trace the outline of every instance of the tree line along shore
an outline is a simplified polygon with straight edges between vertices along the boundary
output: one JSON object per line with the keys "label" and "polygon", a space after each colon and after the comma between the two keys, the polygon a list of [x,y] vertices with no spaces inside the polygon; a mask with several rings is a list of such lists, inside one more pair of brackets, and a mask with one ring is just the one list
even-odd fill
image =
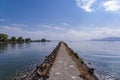
{"label": "tree line along shore", "polygon": [[50,42],[50,40],[45,40],[47,39],[43,38],[39,40],[31,40],[31,38],[25,38],[25,39],[21,36],[18,37],[12,36],[9,38],[10,37],[6,34],[0,33],[0,43],[22,43],[35,42]]}

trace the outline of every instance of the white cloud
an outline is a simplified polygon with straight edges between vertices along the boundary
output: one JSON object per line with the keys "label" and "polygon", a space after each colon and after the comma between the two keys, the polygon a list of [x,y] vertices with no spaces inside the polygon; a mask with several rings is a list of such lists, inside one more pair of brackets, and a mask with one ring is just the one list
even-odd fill
{"label": "white cloud", "polygon": [[[19,27],[2,26],[0,26],[0,27],[0,33],[4,33],[9,35],[10,36],[14,36],[18,37],[19,36],[23,36],[24,38],[29,37],[31,37],[33,39],[38,39],[45,38],[53,40],[89,40],[95,38],[111,37],[115,36],[116,37],[120,37],[120,29],[112,28],[108,27],[104,27],[103,29],[103,27],[99,27],[86,29],[82,28],[84,29],[66,29],[58,32],[58,30],[41,30],[41,29],[36,31],[32,31],[24,30]],[[59,29],[59,27],[54,27],[57,29]]]}
{"label": "white cloud", "polygon": [[120,0],[109,0],[104,2],[103,1],[103,6],[105,9],[107,11],[111,12],[115,12],[120,11]]}
{"label": "white cloud", "polygon": [[93,3],[94,4],[96,0],[76,0],[76,3],[78,7],[86,11],[87,12],[93,12],[94,11],[93,7]]}
{"label": "white cloud", "polygon": [[62,24],[66,26],[68,26],[70,24],[63,22]]}
{"label": "white cloud", "polygon": [[100,38],[107,37],[111,37],[115,36],[116,37],[120,37],[120,29],[112,28],[107,27],[101,28],[102,27],[98,27],[90,31],[90,34],[94,36],[91,36],[91,38]]}
{"label": "white cloud", "polygon": [[50,32],[52,31],[48,32],[47,37],[49,34],[49,38],[47,39],[51,38],[52,39],[67,40],[88,40],[96,38],[112,37],[116,36],[114,37],[120,37],[120,29],[117,29],[105,27],[105,28],[98,27],[96,28],[86,29],[80,30],[78,29],[74,30],[76,29],[71,29],[65,30],[65,31],[60,33],[56,32]]}
{"label": "white cloud", "polygon": [[80,8],[86,11],[87,12],[93,12],[99,10],[99,11],[103,9],[104,11],[108,12],[112,12],[113,13],[114,12],[115,13],[119,11],[120,13],[120,0],[74,0],[76,1],[76,5]]}
{"label": "white cloud", "polygon": [[1,26],[1,29],[3,29],[7,31],[8,30],[9,31],[10,30],[14,32],[14,31],[18,31],[18,32],[23,30],[17,27],[13,27],[5,26]]}
{"label": "white cloud", "polygon": [[36,25],[44,28],[51,28],[53,26],[45,25]]}
{"label": "white cloud", "polygon": [[53,29],[60,30],[65,30],[65,28],[57,26],[56,26],[52,28],[55,28]]}
{"label": "white cloud", "polygon": [[0,26],[0,31],[1,33],[5,33],[11,36],[18,36],[16,37],[20,36],[24,36],[23,37],[27,36],[27,31],[25,31],[18,27],[14,27],[6,26]]}
{"label": "white cloud", "polygon": [[0,22],[4,22],[6,20],[4,19],[0,19]]}
{"label": "white cloud", "polygon": [[22,24],[11,24],[11,26],[20,27],[28,27],[28,25]]}
{"label": "white cloud", "polygon": [[38,25],[38,26],[48,30],[54,30],[52,31],[57,30],[61,31],[66,29],[64,28],[59,26],[55,26],[45,25]]}

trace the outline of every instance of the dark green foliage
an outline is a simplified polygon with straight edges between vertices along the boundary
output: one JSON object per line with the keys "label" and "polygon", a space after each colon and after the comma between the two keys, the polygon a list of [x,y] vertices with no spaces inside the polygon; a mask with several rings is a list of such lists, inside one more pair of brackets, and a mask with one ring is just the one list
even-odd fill
{"label": "dark green foliage", "polygon": [[41,42],[46,42],[47,40],[43,38],[42,40],[41,38]]}
{"label": "dark green foliage", "polygon": [[24,39],[22,37],[18,37],[17,41],[20,42],[24,42]]}
{"label": "dark green foliage", "polygon": [[10,41],[15,42],[16,42],[16,37],[14,36],[12,36],[10,40]]}
{"label": "dark green foliage", "polygon": [[24,38],[22,37],[21,36],[17,38],[14,36],[12,36],[12,37],[8,39],[9,36],[6,34],[0,33],[0,43],[22,43],[27,42],[25,43],[32,42],[50,42],[50,40],[45,40],[47,39],[43,38],[40,40],[31,40],[31,38],[22,39]]}
{"label": "dark green foliage", "polygon": [[32,40],[30,38],[26,38],[25,41],[26,42],[30,42]]}
{"label": "dark green foliage", "polygon": [[8,35],[6,34],[0,34],[0,42],[7,42],[8,40]]}

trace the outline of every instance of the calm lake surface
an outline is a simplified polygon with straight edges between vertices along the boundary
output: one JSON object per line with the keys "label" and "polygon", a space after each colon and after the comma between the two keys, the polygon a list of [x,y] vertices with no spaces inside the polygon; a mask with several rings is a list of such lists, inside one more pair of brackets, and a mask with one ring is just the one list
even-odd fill
{"label": "calm lake surface", "polygon": [[[36,64],[40,64],[44,59],[45,56],[49,55],[56,46],[59,43],[57,42],[50,42],[46,43],[33,43],[15,44],[0,44],[0,80],[10,80],[8,79],[10,76],[14,76],[15,74],[19,74],[19,73],[27,71],[30,67]],[[115,77],[116,78],[120,79],[119,75],[120,73],[120,42],[110,42],[102,41],[104,42],[96,41],[79,41],[73,42],[73,41],[71,42],[66,42],[67,44],[85,60],[90,62],[92,64],[92,68],[93,67],[99,71],[101,71],[109,74]]]}
{"label": "calm lake surface", "polygon": [[25,71],[29,69],[32,66],[38,63],[40,64],[42,60],[43,60],[45,56],[49,55],[56,46],[59,43],[57,42],[51,42],[45,43],[41,43],[37,42],[39,43],[32,43],[16,44],[0,44],[0,80],[10,80],[10,76],[14,76],[16,74],[20,74],[20,73]]}
{"label": "calm lake surface", "polygon": [[117,41],[115,42],[99,41],[83,41],[79,42],[68,42],[69,46],[76,52],[77,52],[79,56],[80,56],[91,63],[92,64],[92,68],[93,67],[99,71],[100,71],[104,74],[102,75],[109,75],[109,74],[113,76],[114,78],[114,80],[120,80],[120,75],[119,77],[120,73],[120,44],[119,40],[117,43]]}

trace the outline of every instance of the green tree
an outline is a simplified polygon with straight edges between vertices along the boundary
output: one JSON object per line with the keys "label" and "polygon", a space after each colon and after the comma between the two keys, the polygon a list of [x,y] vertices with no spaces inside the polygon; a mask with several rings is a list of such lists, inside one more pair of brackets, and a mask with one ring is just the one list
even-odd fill
{"label": "green tree", "polygon": [[46,42],[47,40],[43,38],[42,40],[41,38],[41,42]]}
{"label": "green tree", "polygon": [[16,42],[16,37],[14,36],[12,36],[10,40],[14,42]]}
{"label": "green tree", "polygon": [[26,38],[25,41],[26,42],[30,42],[32,40],[30,38]]}
{"label": "green tree", "polygon": [[0,42],[7,42],[8,40],[8,35],[6,34],[2,34],[1,32],[0,37]]}
{"label": "green tree", "polygon": [[20,42],[24,42],[24,39],[22,37],[18,37],[17,41]]}

